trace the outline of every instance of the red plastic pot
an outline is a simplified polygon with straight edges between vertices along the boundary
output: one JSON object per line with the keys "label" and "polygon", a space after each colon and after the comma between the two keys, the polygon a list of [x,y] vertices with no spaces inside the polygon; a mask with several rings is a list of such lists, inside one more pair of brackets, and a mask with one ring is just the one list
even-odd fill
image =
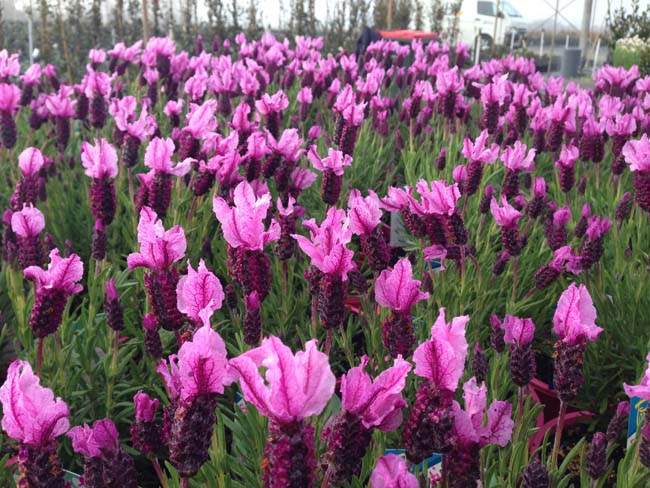
{"label": "red plastic pot", "polygon": [[[539,429],[531,438],[529,444],[529,450],[531,453],[540,447],[547,432],[552,435],[555,431],[560,410],[560,401],[555,390],[551,389],[549,385],[537,379],[531,380],[531,397],[544,408],[536,420],[535,426]],[[568,405],[564,423],[565,427],[572,426],[582,421],[588,420],[594,417],[594,413],[586,410],[579,410]]]}

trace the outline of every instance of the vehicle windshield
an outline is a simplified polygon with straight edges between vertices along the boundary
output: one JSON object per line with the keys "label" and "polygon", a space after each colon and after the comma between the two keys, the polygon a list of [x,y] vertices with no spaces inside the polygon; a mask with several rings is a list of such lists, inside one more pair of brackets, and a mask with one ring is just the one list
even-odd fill
{"label": "vehicle windshield", "polygon": [[490,1],[477,1],[477,13],[480,15],[495,16],[496,7],[494,2]]}
{"label": "vehicle windshield", "polygon": [[510,3],[503,1],[499,4],[501,9],[507,16],[512,17],[522,17],[522,16]]}

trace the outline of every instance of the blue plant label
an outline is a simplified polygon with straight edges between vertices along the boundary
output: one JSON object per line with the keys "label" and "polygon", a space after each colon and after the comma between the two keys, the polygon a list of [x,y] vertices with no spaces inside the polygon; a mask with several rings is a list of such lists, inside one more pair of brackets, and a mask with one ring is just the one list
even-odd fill
{"label": "blue plant label", "polygon": [[633,397],[630,401],[630,412],[628,420],[627,445],[630,445],[636,436],[638,430],[644,422],[646,411],[649,406],[649,402],[637,397]]}
{"label": "blue plant label", "polygon": [[[427,458],[417,465],[414,465],[411,469],[412,472],[422,472],[426,471],[429,477],[433,475],[440,475],[442,471],[442,455],[435,453],[433,455]],[[404,458],[406,458],[406,449],[386,449],[384,454],[394,454]]]}

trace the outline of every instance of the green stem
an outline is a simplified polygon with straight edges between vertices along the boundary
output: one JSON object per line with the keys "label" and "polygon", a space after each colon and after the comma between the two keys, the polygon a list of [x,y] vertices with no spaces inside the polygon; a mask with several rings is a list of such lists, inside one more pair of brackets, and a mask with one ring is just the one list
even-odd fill
{"label": "green stem", "polygon": [[106,416],[109,417],[112,408],[113,398],[113,392],[115,380],[118,361],[119,343],[119,332],[114,330],[113,345],[113,353],[110,367],[107,387],[106,402]]}
{"label": "green stem", "polygon": [[37,357],[37,375],[40,379],[42,371],[43,354],[44,338],[39,338],[38,340]]}
{"label": "green stem", "polygon": [[513,259],[513,285],[511,301],[514,304],[516,301],[517,296],[518,278],[518,258],[516,255]]}
{"label": "green stem", "polygon": [[557,423],[552,453],[551,464],[552,469],[555,471],[557,470],[557,462],[564,424],[567,407],[566,403],[561,400],[560,403],[560,410]]}
{"label": "green stem", "polygon": [[158,478],[162,488],[169,488],[169,486],[166,477],[165,477],[159,462],[157,458],[153,458],[152,461],[153,466]]}

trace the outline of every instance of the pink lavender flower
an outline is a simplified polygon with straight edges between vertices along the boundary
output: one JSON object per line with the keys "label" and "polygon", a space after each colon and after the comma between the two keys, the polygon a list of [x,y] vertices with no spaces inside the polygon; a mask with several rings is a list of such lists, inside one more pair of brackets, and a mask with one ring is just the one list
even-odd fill
{"label": "pink lavender flower", "polygon": [[50,444],[55,442],[56,437],[66,433],[69,428],[69,411],[65,402],[60,398],[55,398],[51,389],[41,386],[39,378],[33,372],[29,362],[16,360],[11,363],[7,372],[7,377],[0,390],[0,401],[3,406],[2,429],[12,438],[24,445],[28,445],[37,448],[45,448]]}
{"label": "pink lavender flower", "polygon": [[398,356],[393,366],[385,370],[373,380],[364,370],[369,360],[367,356],[362,356],[360,365],[351,369],[341,379],[342,411],[334,419],[329,432],[326,457],[328,461],[328,467],[330,482],[337,485],[351,480],[353,476],[358,476],[361,470],[361,464],[371,440],[373,427],[387,433],[396,430],[402,422],[402,410],[406,405],[402,394],[411,365]]}
{"label": "pink lavender flower", "polygon": [[574,345],[590,341],[595,341],[597,337],[603,330],[595,324],[596,312],[590,295],[585,285],[576,286],[573,282],[566,291],[564,291],[558,302],[556,311],[553,319],[554,323],[553,331],[561,341],[569,345]]}
{"label": "pink lavender flower", "polygon": [[638,385],[628,385],[626,382],[624,385],[624,389],[626,394],[630,399],[634,397],[638,397],[645,401],[650,400],[650,353],[647,354],[646,360],[648,364],[648,367],[645,372],[643,377]]}
{"label": "pink lavender flower", "polygon": [[300,104],[299,113],[299,119],[302,121],[306,121],[309,110],[309,107],[313,100],[312,88],[308,87],[304,87],[298,92],[297,96],[297,100]]}
{"label": "pink lavender flower", "polygon": [[554,362],[554,384],[562,401],[569,401],[575,398],[584,381],[582,367],[583,357],[588,341],[595,341],[603,329],[595,325],[596,311],[588,291],[584,285],[577,286],[573,283],[563,293],[558,302],[553,320],[554,324],[553,330],[559,339],[555,346],[556,352]]}
{"label": "pink lavender flower", "polygon": [[45,100],[45,106],[54,122],[57,147],[61,153],[66,148],[70,135],[70,119],[76,115],[73,108],[73,103],[70,97],[72,89],[62,84],[57,93],[48,94]]}
{"label": "pink lavender flower", "polygon": [[348,201],[348,214],[350,221],[350,230],[361,237],[361,246],[362,250],[367,257],[371,268],[376,271],[380,271],[386,267],[390,258],[390,249],[381,232],[378,228],[381,222],[382,212],[380,207],[381,203],[378,196],[371,190],[368,191],[368,196],[364,198],[357,189],[351,191]]}
{"label": "pink lavender flower", "polygon": [[217,218],[221,223],[225,239],[231,247],[262,251],[267,243],[277,240],[279,236],[279,226],[274,220],[268,230],[264,230],[264,220],[271,203],[271,195],[267,193],[260,198],[256,197],[252,187],[248,182],[242,182],[235,187],[234,198],[234,207],[232,207],[221,197],[214,197],[213,209]]}
{"label": "pink lavender flower", "polygon": [[93,127],[100,129],[105,125],[107,117],[107,101],[111,91],[111,78],[105,73],[95,71],[89,67],[88,72],[84,79],[84,94],[90,102],[90,122]]}
{"label": "pink lavender flower", "polygon": [[356,268],[352,260],[354,254],[347,246],[351,239],[352,233],[349,228],[349,221],[344,211],[331,207],[322,223],[319,227],[313,219],[305,220],[302,224],[310,230],[310,239],[296,234],[291,236],[297,240],[299,246],[311,259],[312,269],[316,268],[322,275],[319,281],[313,284],[315,289],[318,289],[318,308],[321,324],[328,329],[332,329],[341,324],[344,318],[345,284],[347,281],[349,272]]}
{"label": "pink lavender flower", "polygon": [[168,431],[167,444],[170,450],[170,460],[181,476],[188,478],[194,476],[209,457],[209,449],[216,419],[216,408],[219,394],[224,393],[224,385],[229,384],[230,380],[227,373],[228,363],[225,344],[219,334],[208,326],[202,326],[195,333],[192,340],[184,342],[176,355],[172,355],[166,360],[161,360],[157,370],[164,381],[171,404],[167,413],[167,427]]}
{"label": "pink lavender flower", "polygon": [[[322,412],[334,392],[335,378],[330,368],[327,356],[317,350],[315,339],[305,343],[305,350],[295,354],[275,336],[264,339],[261,346],[244,353],[230,361],[230,368],[237,376],[245,399],[256,407],[259,413],[270,419],[269,432],[264,453],[264,483],[266,487],[310,486],[313,482],[316,465],[314,450],[314,429],[306,419]],[[266,370],[264,377],[259,370],[263,366]]]}
{"label": "pink lavender flower", "polygon": [[508,146],[501,155],[501,159],[504,163],[506,170],[502,187],[502,194],[510,198],[512,198],[519,194],[519,177],[522,171],[528,172],[534,170],[534,159],[536,155],[536,151],[533,147],[526,155],[527,146],[516,140],[514,146]]}
{"label": "pink lavender flower", "polygon": [[370,482],[371,488],[416,488],[420,485],[415,475],[410,472],[406,462],[402,457],[394,454],[390,454],[379,457],[370,477]]}
{"label": "pink lavender flower", "polygon": [[341,190],[344,167],[352,165],[352,157],[334,149],[328,148],[328,157],[322,158],[318,155],[315,145],[312,145],[307,154],[309,160],[315,168],[323,173],[321,185],[321,197],[326,204],[331,205],[335,205],[339,198]]}
{"label": "pink lavender flower", "polygon": [[519,235],[518,224],[519,219],[524,215],[509,204],[505,195],[502,195],[502,206],[500,207],[493,196],[490,205],[491,212],[496,222],[501,228],[502,246],[512,256],[518,256],[522,249],[524,243]]}
{"label": "pink lavender flower", "polygon": [[429,294],[420,291],[421,282],[413,279],[411,263],[407,258],[402,258],[397,262],[392,270],[383,270],[375,282],[375,298],[378,304],[391,310],[390,316],[382,323],[384,347],[389,351],[392,357],[404,356],[409,358],[416,342],[412,321],[411,311],[413,306],[418,302],[429,298]]}
{"label": "pink lavender flower", "polygon": [[487,424],[483,425],[486,414],[487,400],[487,389],[483,383],[479,388],[475,378],[471,378],[463,387],[464,409],[457,402],[453,400],[454,422],[454,434],[456,441],[451,451],[447,456],[446,475],[452,481],[451,486],[460,487],[473,485],[480,478],[480,468],[479,453],[481,448],[490,444],[505,447],[510,441],[512,434],[514,423],[511,417],[512,407],[509,402],[494,400],[487,409]]}
{"label": "pink lavender flower", "polygon": [[149,196],[149,206],[161,217],[165,216],[171,200],[171,192],[173,184],[171,176],[183,176],[189,172],[191,168],[191,161],[187,159],[180,163],[174,165],[171,158],[175,148],[174,141],[170,138],[153,138],[147,147],[144,159],[144,164],[153,170],[154,174],[152,187]]}
{"label": "pink lavender flower", "polygon": [[45,227],[45,221],[43,213],[31,204],[28,206],[24,205],[22,210],[17,212],[13,212],[11,216],[11,226],[13,231],[17,237],[17,247],[19,263],[23,270],[30,266],[41,266],[44,260],[43,245],[40,234]]}
{"label": "pink lavender flower", "polygon": [[607,119],[605,127],[607,133],[612,139],[612,151],[615,157],[618,157],[621,153],[624,146],[629,139],[637,130],[637,124],[633,114],[622,114],[618,113],[612,118]]}
{"label": "pink lavender flower", "polygon": [[552,250],[556,250],[566,245],[568,241],[568,233],[566,227],[571,217],[571,211],[569,207],[565,206],[556,210],[551,214],[549,213],[548,221],[545,227],[545,232],[548,245],[550,246]]}
{"label": "pink lavender flower", "polygon": [[158,450],[162,442],[162,433],[159,425],[156,421],[156,413],[159,406],[159,400],[150,398],[146,393],[140,390],[134,397],[134,405],[135,421],[131,426],[131,437],[133,446],[141,452],[146,455],[154,453]]}
{"label": "pink lavender flower", "polygon": [[169,117],[172,127],[178,127],[180,124],[180,116],[183,109],[184,102],[181,98],[181,100],[169,100],[166,104],[162,112]]}
{"label": "pink lavender flower", "polygon": [[217,107],[217,100],[211,99],[200,105],[190,104],[190,109],[186,117],[186,126],[182,128],[179,143],[178,155],[179,160],[183,161],[188,158],[197,158],[199,154],[200,142],[204,138],[217,127],[218,123],[215,116],[215,112]]}
{"label": "pink lavender flower", "polygon": [[426,379],[419,387],[414,405],[403,431],[402,437],[407,453],[407,457],[411,462],[418,463],[435,452],[447,452],[452,446],[453,410],[452,401],[460,379],[463,374],[468,347],[465,337],[465,326],[469,320],[468,316],[457,317],[447,324],[445,317],[445,309],[441,307],[439,315],[431,330],[432,338],[421,344],[414,352],[413,359],[416,365],[415,374]]}
{"label": "pink lavender flower", "polygon": [[266,127],[273,137],[277,139],[279,136],[281,125],[282,112],[288,107],[289,103],[287,96],[281,90],[271,95],[264,93],[261,99],[256,101],[255,104],[257,111],[265,117]]}
{"label": "pink lavender flower", "polygon": [[0,144],[5,148],[10,149],[14,147],[16,143],[17,133],[16,124],[14,119],[14,115],[18,108],[21,96],[20,90],[15,84],[0,83]]}
{"label": "pink lavender flower", "polygon": [[456,110],[456,105],[457,97],[463,87],[463,83],[458,74],[458,67],[455,67],[450,70],[439,73],[436,79],[436,89],[439,94],[439,105],[438,110],[444,115],[446,119],[451,120],[454,118]]}
{"label": "pink lavender flower", "polygon": [[628,141],[624,146],[622,150],[622,154],[634,175],[635,200],[640,207],[647,212],[650,212],[650,143],[647,134],[643,134],[640,140]]}
{"label": "pink lavender flower", "polygon": [[506,315],[500,327],[505,331],[504,339],[506,343],[511,344],[509,363],[511,378],[516,385],[522,387],[528,386],[532,379],[535,368],[535,357],[531,345],[534,336],[535,326],[532,319],[515,317],[510,315]]}
{"label": "pink lavender flower", "polygon": [[270,152],[262,171],[264,176],[268,178],[274,177],[277,190],[281,193],[286,193],[289,188],[290,179],[290,175],[304,151],[301,147],[303,141],[299,136],[297,129],[293,128],[284,130],[280,138],[276,139],[269,132],[266,144]]}
{"label": "pink lavender flower", "polygon": [[133,488],[137,487],[137,474],[133,459],[120,447],[118,433],[114,424],[110,419],[106,418],[95,422],[92,427],[86,424],[71,428],[67,435],[72,439],[73,451],[84,456],[84,486],[91,488],[109,487],[114,488],[120,487]]}
{"label": "pink lavender flower", "polygon": [[268,192],[257,198],[252,186],[247,181],[241,181],[234,190],[234,207],[230,206],[223,198],[215,196],[213,203],[213,210],[222,227],[225,238],[230,248],[231,260],[230,267],[235,276],[242,286],[245,294],[250,294],[254,289],[262,300],[267,296],[270,288],[270,263],[269,258],[264,252],[264,247],[267,243],[280,239],[280,225],[273,219],[266,232],[264,222],[271,203],[271,196]]}
{"label": "pink lavender flower", "polygon": [[220,309],[225,296],[220,281],[212,272],[208,270],[202,258],[196,271],[188,260],[188,274],[182,277],[179,282],[176,290],[178,307],[179,311],[185,314],[191,319],[195,326],[209,326],[211,317],[216,310]]}
{"label": "pink lavender flower", "polygon": [[18,486],[64,486],[64,471],[56,452],[57,445],[56,438],[69,430],[69,411],[65,402],[60,398],[55,398],[51,389],[40,386],[40,379],[34,374],[30,365],[26,361],[14,360],[9,367],[6,379],[0,389],[0,402],[3,408],[2,427],[8,436],[19,442],[20,448],[18,459],[20,471]]}
{"label": "pink lavender flower", "polygon": [[498,156],[499,147],[495,144],[487,148],[488,130],[483,130],[475,142],[468,138],[464,139],[462,153],[465,158],[470,161],[467,172],[468,176],[464,191],[469,196],[473,195],[479,188],[482,178],[484,164],[491,164],[495,162]]}
{"label": "pink lavender flower", "polygon": [[524,319],[510,315],[506,315],[500,327],[505,331],[504,339],[506,343],[523,347],[530,345],[534,337],[535,327],[532,319],[526,318]]}
{"label": "pink lavender flower", "polygon": [[124,325],[123,308],[120,302],[119,295],[116,288],[114,277],[105,282],[105,293],[104,310],[106,314],[108,326],[115,331],[119,331],[123,329]]}
{"label": "pink lavender flower", "polygon": [[112,180],[117,176],[118,170],[116,149],[104,139],[95,140],[95,146],[85,141],[81,148],[81,158],[82,164],[85,169],[85,174],[93,179],[90,189],[91,213],[95,219],[101,221],[103,225],[109,225],[113,220],[116,209],[116,197],[114,184]]}
{"label": "pink lavender flower", "polygon": [[54,249],[49,253],[50,261],[47,271],[38,266],[30,266],[23,271],[25,278],[35,282],[35,297],[29,323],[35,336],[40,339],[56,331],[61,322],[63,313],[69,297],[74,294],[78,293],[84,288],[78,283],[83,275],[83,264],[80,258],[75,253],[65,258],[60,257],[58,249]]}
{"label": "pink lavender flower", "polygon": [[184,321],[182,314],[178,311],[176,289],[178,281],[178,271],[171,266],[182,259],[185,253],[187,244],[182,227],[176,226],[166,231],[156,213],[148,207],[144,207],[140,213],[140,220],[138,226],[138,241],[140,245],[140,252],[128,254],[127,263],[130,270],[140,267],[145,267],[149,271],[145,276],[145,285],[153,311],[158,325],[168,330],[176,330],[180,328]]}
{"label": "pink lavender flower", "polygon": [[594,264],[600,260],[604,252],[604,236],[612,226],[612,222],[608,219],[597,216],[593,216],[588,219],[588,224],[586,230],[586,234],[580,250],[581,263],[584,270],[588,270]]}

